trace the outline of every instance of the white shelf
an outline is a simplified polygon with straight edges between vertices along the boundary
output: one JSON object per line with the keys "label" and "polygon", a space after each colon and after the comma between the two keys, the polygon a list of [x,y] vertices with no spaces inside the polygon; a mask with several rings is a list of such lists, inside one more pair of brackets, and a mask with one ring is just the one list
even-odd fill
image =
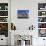
{"label": "white shelf", "polygon": [[37,28],[40,29],[46,29],[46,28]]}
{"label": "white shelf", "polygon": [[9,23],[7,22],[0,22],[1,23]]}
{"label": "white shelf", "polygon": [[37,16],[40,17],[46,17],[46,15],[42,16]]}
{"label": "white shelf", "polygon": [[46,29],[46,28],[37,28],[40,29]]}
{"label": "white shelf", "polygon": [[9,11],[7,10],[0,10],[1,11]]}
{"label": "white shelf", "polygon": [[37,22],[40,23],[46,23],[46,22]]}
{"label": "white shelf", "polygon": [[46,10],[37,10],[40,11],[46,11]]}
{"label": "white shelf", "polygon": [[0,16],[1,17],[9,17],[7,16]]}

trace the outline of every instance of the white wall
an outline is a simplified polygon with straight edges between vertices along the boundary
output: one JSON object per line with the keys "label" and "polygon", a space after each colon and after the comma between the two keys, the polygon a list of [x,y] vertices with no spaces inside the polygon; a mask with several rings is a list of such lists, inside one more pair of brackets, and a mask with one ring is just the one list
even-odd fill
{"label": "white wall", "polygon": [[[26,0],[22,0],[24,1],[18,0],[20,1],[14,0],[16,1],[12,0],[11,3],[11,12],[12,18],[11,16],[12,23],[13,21],[16,26],[17,30],[28,30],[29,26],[33,25],[32,24],[36,25],[34,24],[38,22],[36,22],[37,20],[37,15],[36,17],[37,12],[36,14],[37,10],[37,6],[36,8],[37,4],[38,3],[34,1],[34,2],[31,0],[32,1],[28,0],[30,1]],[[18,19],[17,16],[17,11],[19,8],[20,10],[23,9],[29,9],[29,19]],[[34,10],[35,10],[35,11],[34,12]],[[14,11],[14,12],[13,13],[13,11]],[[36,18],[36,19],[35,20],[35,18]]]}
{"label": "white wall", "polygon": [[[35,30],[34,30],[35,34],[33,33],[34,38],[33,38],[33,46],[42,46],[40,45],[42,43],[43,44],[43,40],[41,40],[42,38],[38,38],[38,30],[37,30],[37,27],[38,27],[38,18],[37,17],[38,17],[38,3],[46,3],[46,0],[11,0],[11,22],[14,23],[14,25],[16,25],[17,30],[15,32],[20,32],[20,31],[24,33],[24,31],[25,31],[25,33],[28,33],[26,32],[27,30],[29,31],[28,28],[30,26],[33,24],[35,26]],[[21,9],[29,9],[29,19],[19,19],[17,18],[17,11],[19,9],[21,10]],[[30,11],[32,11],[31,14]],[[37,36],[35,39],[35,36]],[[23,30],[23,31],[22,31]],[[25,31],[26,30],[26,31]],[[36,40],[37,39],[37,40]],[[38,44],[39,43],[39,44]]]}
{"label": "white wall", "polygon": [[[38,13],[37,15],[38,11],[37,12],[38,7],[38,2],[41,3],[39,2],[44,3],[46,3],[46,0],[11,0],[11,22],[15,24],[13,25],[16,25],[17,31],[16,29],[15,34],[16,32],[20,34],[20,33],[23,34],[21,33],[26,34],[28,33],[26,32],[29,31],[28,28],[30,26],[33,24],[35,26],[35,30],[33,30],[33,33],[32,33],[34,37],[32,40],[33,40],[33,46],[44,46],[44,42],[46,41],[43,41],[43,38],[39,38],[37,37],[38,35],[38,30],[37,29],[38,25],[37,22],[38,24],[37,17]],[[29,9],[29,19],[18,19],[17,16],[17,9]],[[12,40],[11,41],[12,43],[10,44],[14,45],[14,32],[12,32],[11,36]],[[7,3],[9,1],[7,0],[3,1],[5,0],[0,0],[0,3],[4,2],[2,3]],[[9,18],[10,16],[10,10],[9,12]],[[27,34],[31,34],[31,32],[30,32]],[[13,34],[13,38],[12,36]],[[9,6],[10,8],[10,5]],[[30,14],[30,12],[31,12],[31,13]],[[34,32],[35,32],[35,33],[34,34]]]}
{"label": "white wall", "polygon": [[[37,21],[38,10],[38,3],[42,2],[41,3],[43,2],[44,4],[46,1],[46,0],[42,0],[44,1],[40,0],[39,1],[37,0],[11,0],[11,22],[12,22],[16,25],[16,29],[19,30],[28,30],[29,26],[34,25],[36,30],[38,26],[38,24],[37,26],[38,20]],[[19,8],[20,10],[23,9],[29,9],[29,19],[18,19],[17,16],[17,11]]]}

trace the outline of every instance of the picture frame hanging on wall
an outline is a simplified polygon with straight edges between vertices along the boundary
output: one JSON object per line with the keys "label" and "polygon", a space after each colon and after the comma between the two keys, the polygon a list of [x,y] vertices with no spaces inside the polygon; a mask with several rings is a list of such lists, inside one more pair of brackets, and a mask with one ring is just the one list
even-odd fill
{"label": "picture frame hanging on wall", "polygon": [[29,10],[17,10],[17,18],[21,19],[26,18],[26,19],[29,18]]}

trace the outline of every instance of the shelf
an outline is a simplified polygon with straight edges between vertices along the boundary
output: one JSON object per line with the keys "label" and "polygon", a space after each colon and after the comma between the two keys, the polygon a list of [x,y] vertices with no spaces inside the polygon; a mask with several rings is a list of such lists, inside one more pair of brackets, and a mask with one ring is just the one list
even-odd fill
{"label": "shelf", "polygon": [[7,16],[0,16],[1,17],[9,17]]}
{"label": "shelf", "polygon": [[37,22],[40,23],[46,23],[46,22]]}
{"label": "shelf", "polygon": [[40,29],[46,29],[46,28],[37,28]]}
{"label": "shelf", "polygon": [[37,10],[40,11],[46,11],[46,10]]}
{"label": "shelf", "polygon": [[37,16],[40,17],[46,17],[46,15],[42,16]]}
{"label": "shelf", "polygon": [[7,10],[0,10],[1,11],[9,11]]}
{"label": "shelf", "polygon": [[8,22],[9,24],[8,19],[8,3],[0,3],[0,28],[1,32],[0,30],[0,35],[5,35],[5,37],[8,37]]}
{"label": "shelf", "polygon": [[0,22],[1,23],[9,23],[7,22]]}
{"label": "shelf", "polygon": [[41,37],[46,37],[46,33],[45,35],[46,31],[46,3],[38,3],[38,36]]}

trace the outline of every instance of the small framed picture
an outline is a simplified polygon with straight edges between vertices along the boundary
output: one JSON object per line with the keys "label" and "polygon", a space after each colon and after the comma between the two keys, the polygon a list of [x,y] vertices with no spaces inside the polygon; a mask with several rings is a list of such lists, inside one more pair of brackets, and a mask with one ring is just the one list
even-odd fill
{"label": "small framed picture", "polygon": [[0,23],[0,35],[5,35],[5,37],[8,37],[8,23]]}
{"label": "small framed picture", "polygon": [[39,36],[40,37],[46,37],[46,29],[39,29],[39,34],[38,32]]}
{"label": "small framed picture", "polygon": [[0,22],[8,22],[8,17],[0,17]]}
{"label": "small framed picture", "polygon": [[29,10],[17,10],[17,18],[29,18]]}

